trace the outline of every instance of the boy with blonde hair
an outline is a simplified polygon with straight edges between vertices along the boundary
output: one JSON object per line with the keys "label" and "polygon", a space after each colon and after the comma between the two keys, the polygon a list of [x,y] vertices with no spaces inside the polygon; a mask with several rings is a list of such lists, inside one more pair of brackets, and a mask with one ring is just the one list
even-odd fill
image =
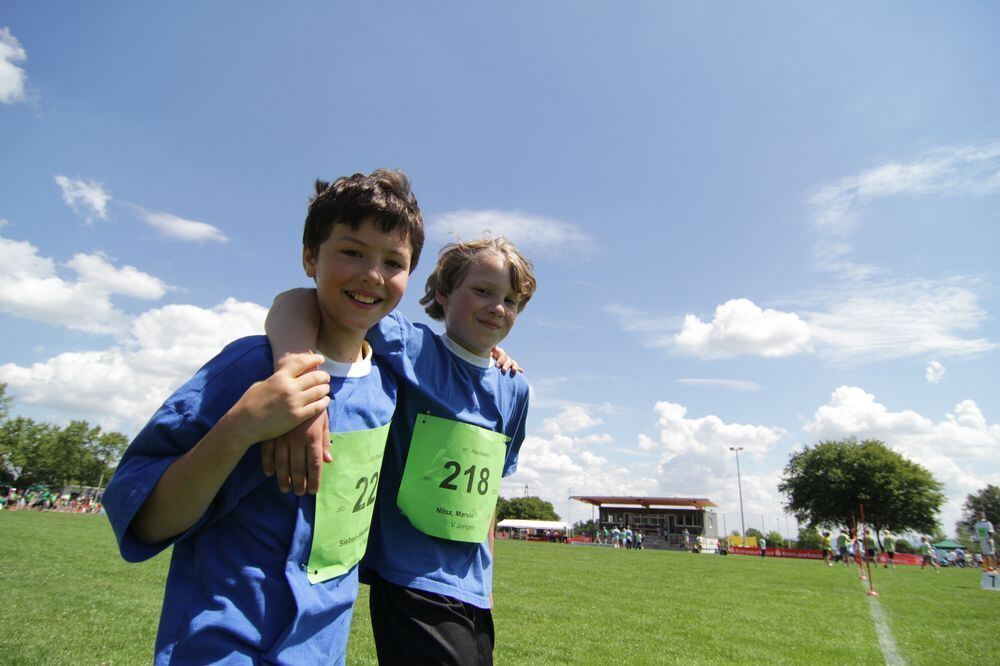
{"label": "boy with blonde hair", "polygon": [[[362,564],[362,581],[371,584],[370,605],[376,647],[380,663],[441,664],[491,664],[494,640],[492,608],[493,523],[501,476],[513,473],[524,434],[528,403],[528,386],[522,375],[505,376],[492,362],[491,351],[508,334],[537,287],[532,266],[508,240],[493,238],[445,246],[420,301],[430,317],[445,323],[443,336],[394,312],[368,334],[374,350],[399,379],[400,391],[379,485],[371,545]],[[268,317],[268,332],[277,353],[310,348],[316,311],[309,290],[297,290],[278,297]],[[316,442],[299,442],[290,448],[314,448]]]}

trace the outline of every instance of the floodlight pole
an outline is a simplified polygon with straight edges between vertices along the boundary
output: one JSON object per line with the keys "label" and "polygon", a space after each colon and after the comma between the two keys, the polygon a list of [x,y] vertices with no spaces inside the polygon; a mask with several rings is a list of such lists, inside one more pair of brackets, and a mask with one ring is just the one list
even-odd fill
{"label": "floodlight pole", "polygon": [[729,447],[730,450],[736,452],[736,457],[738,476],[738,485],[741,516],[741,546],[745,546],[745,526],[743,505],[741,483],[741,476],[739,460],[739,452],[745,448],[741,446],[739,447]]}

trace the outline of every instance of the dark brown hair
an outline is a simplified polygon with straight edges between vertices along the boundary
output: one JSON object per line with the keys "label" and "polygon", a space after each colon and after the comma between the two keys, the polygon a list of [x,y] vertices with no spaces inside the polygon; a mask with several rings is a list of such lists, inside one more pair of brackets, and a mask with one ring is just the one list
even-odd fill
{"label": "dark brown hair", "polygon": [[444,308],[436,299],[437,294],[449,295],[459,286],[480,254],[494,253],[504,259],[509,269],[511,286],[519,297],[517,309],[522,312],[535,291],[537,286],[532,263],[522,255],[512,243],[503,237],[497,237],[465,242],[448,244],[441,250],[436,267],[427,280],[424,295],[420,300],[420,304],[425,306],[425,310],[431,318],[439,321],[444,319]]}
{"label": "dark brown hair", "polygon": [[417,264],[424,241],[423,219],[417,202],[412,192],[408,178],[402,171],[378,169],[367,175],[359,173],[339,178],[331,184],[318,179],[314,182],[316,194],[310,201],[303,233],[303,245],[314,255],[318,254],[320,245],[328,238],[334,224],[345,224],[356,230],[363,221],[370,219],[385,233],[397,232],[408,240],[412,250],[409,271],[413,271]]}

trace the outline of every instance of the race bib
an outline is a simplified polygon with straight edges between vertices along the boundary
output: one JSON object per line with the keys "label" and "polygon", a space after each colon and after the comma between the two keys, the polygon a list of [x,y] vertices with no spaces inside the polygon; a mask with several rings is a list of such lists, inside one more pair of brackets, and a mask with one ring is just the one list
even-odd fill
{"label": "race bib", "polygon": [[360,561],[366,549],[382,461],[389,428],[387,424],[375,429],[330,434],[332,462],[323,465],[319,490],[315,499],[315,517],[312,543],[307,568],[309,582],[315,584],[344,574]]}
{"label": "race bib", "polygon": [[507,438],[504,434],[469,424],[422,414],[417,416],[396,504],[415,527],[425,534],[454,541],[480,543],[486,540],[496,505],[506,452]]}

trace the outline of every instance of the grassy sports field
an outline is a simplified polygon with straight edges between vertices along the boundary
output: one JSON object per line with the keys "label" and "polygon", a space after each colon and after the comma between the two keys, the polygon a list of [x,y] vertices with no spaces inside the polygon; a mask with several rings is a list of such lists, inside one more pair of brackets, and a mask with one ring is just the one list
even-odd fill
{"label": "grassy sports field", "polygon": [[[497,542],[496,595],[497,664],[712,663],[885,663],[868,598],[854,568],[827,567],[815,561],[727,557],[656,551],[626,552],[599,547],[516,542]],[[136,566],[120,561],[106,518],[100,516],[23,512],[0,512],[0,664],[140,664],[149,662],[168,562],[166,555]],[[885,630],[905,663],[996,663],[1000,657],[1000,593],[978,590],[979,571],[944,569],[938,574],[913,567],[874,571]],[[376,664],[368,619],[366,587],[362,586],[348,653],[348,664]]]}

